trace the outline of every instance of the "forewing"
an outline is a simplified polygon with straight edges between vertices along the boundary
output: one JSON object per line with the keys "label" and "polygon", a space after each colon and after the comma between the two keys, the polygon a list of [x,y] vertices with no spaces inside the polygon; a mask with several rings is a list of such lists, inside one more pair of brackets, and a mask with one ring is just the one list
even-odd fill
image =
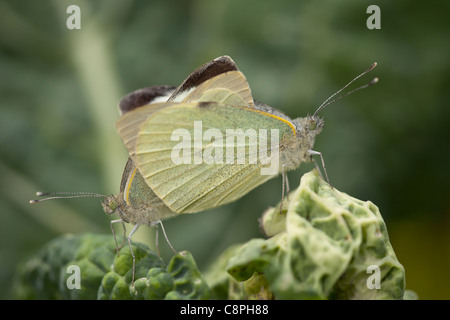
{"label": "forewing", "polygon": [[203,83],[185,97],[183,98],[182,102],[217,102],[232,105],[248,107],[254,107],[254,103],[248,83],[244,75],[239,71],[231,71],[219,75]]}
{"label": "forewing", "polygon": [[[192,102],[212,102],[249,107],[254,107],[250,89],[244,75],[238,71],[230,71],[222,73],[211,78],[207,78],[199,70],[196,78],[203,80],[197,87],[188,93],[184,91],[185,95],[176,95],[183,103]],[[140,127],[147,118],[163,109],[179,103],[170,99],[167,103],[154,103],[156,98],[150,101],[150,104],[142,106],[136,101],[146,101],[144,89],[136,91],[136,97],[131,93],[129,98],[123,98],[124,110],[134,108],[120,117],[116,123],[116,128],[131,156],[135,152],[136,140],[138,138]],[[208,68],[204,68],[200,70],[210,76],[214,75],[211,71],[207,72]],[[160,89],[161,97],[163,97],[166,89]],[[187,78],[186,83],[192,83]],[[140,98],[141,93],[145,96]],[[197,119],[203,118],[198,115]],[[158,90],[149,90],[153,92]],[[126,104],[130,106],[125,108]],[[220,69],[223,71],[228,69]]]}
{"label": "forewing", "polygon": [[183,100],[187,93],[191,92],[203,83],[221,74],[226,73],[230,71],[237,71],[238,69],[235,64],[233,60],[228,56],[222,56],[215,59],[204,64],[192,72],[182,83],[175,91],[170,97],[169,101],[179,102]]}
{"label": "forewing", "polygon": [[137,138],[139,137],[139,133],[141,125],[153,114],[174,104],[160,103],[156,103],[137,108],[132,111],[125,114],[118,119],[116,123],[116,128],[124,144],[128,151],[131,157],[135,152]]}

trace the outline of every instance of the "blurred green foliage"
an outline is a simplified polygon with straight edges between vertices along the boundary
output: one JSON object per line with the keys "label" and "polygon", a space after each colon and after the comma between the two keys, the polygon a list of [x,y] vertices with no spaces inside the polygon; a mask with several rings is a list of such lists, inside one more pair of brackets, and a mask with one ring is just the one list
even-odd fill
{"label": "blurred green foliage", "polygon": [[115,244],[112,238],[105,235],[87,234],[79,235],[65,235],[54,239],[43,247],[39,253],[20,266],[16,282],[14,284],[14,299],[69,299],[76,300],[80,299],[121,300],[200,299],[208,299],[210,295],[210,289],[201,275],[191,254],[185,251],[173,256],[166,266],[162,260],[144,244],[138,243],[133,243],[133,252],[136,258],[136,281],[132,284],[133,261],[130,249],[127,245],[121,248],[117,256]]}
{"label": "blurred green foliage", "polygon": [[[38,250],[45,242],[63,233],[110,233],[108,221],[96,199],[54,201],[32,206],[28,204],[35,191],[93,191],[109,194],[118,192],[121,175],[128,155],[113,127],[118,116],[117,101],[126,93],[145,86],[162,84],[177,85],[196,67],[220,55],[229,54],[247,77],[254,97],[295,117],[312,113],[323,100],[375,61],[380,65],[371,74],[380,78],[379,84],[342,100],[324,111],[325,128],[317,138],[315,149],[323,153],[332,185],[352,196],[375,203],[384,215],[392,244],[406,272],[407,287],[417,292],[421,299],[450,299],[450,245],[449,162],[450,78],[449,3],[440,1],[331,1],[266,0],[228,1],[132,1],[0,0],[0,242],[0,298],[9,298],[15,266]],[[281,195],[281,179],[274,179],[237,202],[222,208],[193,215],[184,215],[165,223],[166,230],[175,249],[191,251],[201,269],[205,269],[229,244],[243,242],[260,235],[256,220],[266,208],[279,202]],[[368,4],[378,4],[381,9],[381,30],[369,30],[366,26]],[[81,7],[81,30],[68,30],[66,9],[72,3]],[[297,187],[300,175],[311,168],[310,163],[289,175],[292,188]],[[147,228],[141,228],[134,239],[152,244],[153,238]],[[170,249],[164,247],[163,256],[170,257]]]}

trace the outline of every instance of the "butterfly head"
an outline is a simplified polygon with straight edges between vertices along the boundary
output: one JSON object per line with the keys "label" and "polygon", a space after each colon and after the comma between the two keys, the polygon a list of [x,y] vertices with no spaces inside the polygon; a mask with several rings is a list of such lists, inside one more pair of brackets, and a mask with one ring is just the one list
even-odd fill
{"label": "butterfly head", "polygon": [[324,125],[324,121],[322,117],[320,117],[317,115],[312,115],[314,116],[309,116],[302,118],[297,118],[293,120],[294,125],[296,126],[297,132],[297,136],[303,137],[304,138],[309,137],[313,138],[314,137],[321,132],[322,129]]}
{"label": "butterfly head", "polygon": [[314,116],[310,116],[306,117],[306,119],[305,130],[310,133],[314,135],[318,134],[322,130],[324,123],[324,122],[323,118],[316,115],[312,115]]}
{"label": "butterfly head", "polygon": [[289,144],[289,150],[285,150],[283,155],[284,157],[281,161],[283,166],[291,168],[297,168],[300,164],[302,162],[306,161],[309,157],[309,152],[313,147],[315,140],[315,136],[320,133],[324,125],[323,118],[316,116],[308,116],[306,117],[293,119],[292,122],[296,129],[296,134],[292,141]]}
{"label": "butterfly head", "polygon": [[101,201],[101,202],[103,209],[104,212],[109,215],[114,213],[117,210],[118,206],[117,202],[114,196],[108,196],[110,197],[105,197],[105,199]]}

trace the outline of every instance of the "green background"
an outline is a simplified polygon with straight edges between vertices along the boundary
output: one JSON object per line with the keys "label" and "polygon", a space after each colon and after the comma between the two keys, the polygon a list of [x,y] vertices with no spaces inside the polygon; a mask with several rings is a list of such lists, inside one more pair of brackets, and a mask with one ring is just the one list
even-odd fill
{"label": "green background", "polygon": [[[61,200],[34,205],[27,204],[36,191],[89,191],[107,194],[117,193],[127,154],[113,126],[118,116],[117,103],[126,93],[145,86],[162,84],[177,85],[198,66],[220,55],[229,54],[248,79],[254,98],[282,110],[293,118],[312,114],[321,102],[377,60],[378,68],[357,83],[363,84],[378,76],[379,84],[346,98],[324,110],[325,128],[316,140],[315,149],[323,153],[331,183],[338,189],[360,199],[374,201],[384,216],[394,250],[406,270],[406,288],[416,291],[421,299],[450,299],[450,211],[449,164],[450,76],[449,1],[301,1],[297,0],[269,1],[143,1],[48,1],[0,1],[0,299],[10,299],[16,265],[38,251],[43,244],[60,234],[90,232],[109,233],[109,218],[103,213],[98,199]],[[203,271],[228,245],[260,236],[257,220],[267,207],[276,205],[281,198],[281,178],[266,183],[235,203],[211,211],[178,217],[163,224],[176,250],[190,250]],[[81,30],[66,29],[67,8],[71,3],[81,7]],[[366,7],[375,3],[381,8],[381,30],[368,30]],[[297,187],[300,176],[314,166],[305,164],[289,175],[291,188]],[[155,241],[149,228],[141,227],[134,239],[151,245]],[[171,251],[161,238],[161,249],[166,260],[170,259]]]}

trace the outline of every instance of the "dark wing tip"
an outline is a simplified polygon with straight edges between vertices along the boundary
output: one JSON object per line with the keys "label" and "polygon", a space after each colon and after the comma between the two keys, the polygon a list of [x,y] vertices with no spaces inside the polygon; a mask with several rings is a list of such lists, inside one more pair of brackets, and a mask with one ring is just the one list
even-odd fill
{"label": "dark wing tip", "polygon": [[237,67],[233,60],[228,56],[221,56],[211,61],[206,63],[195,70],[188,76],[180,86],[174,93],[171,98],[171,100],[181,93],[190,90],[190,89],[198,86],[204,82],[221,74],[231,71],[238,71]]}
{"label": "dark wing tip", "polygon": [[164,85],[159,86],[153,86],[139,89],[130,93],[123,97],[119,103],[119,107],[121,114],[124,114],[135,109],[148,104],[152,103],[156,98],[164,96],[168,98],[172,94],[176,87]]}

